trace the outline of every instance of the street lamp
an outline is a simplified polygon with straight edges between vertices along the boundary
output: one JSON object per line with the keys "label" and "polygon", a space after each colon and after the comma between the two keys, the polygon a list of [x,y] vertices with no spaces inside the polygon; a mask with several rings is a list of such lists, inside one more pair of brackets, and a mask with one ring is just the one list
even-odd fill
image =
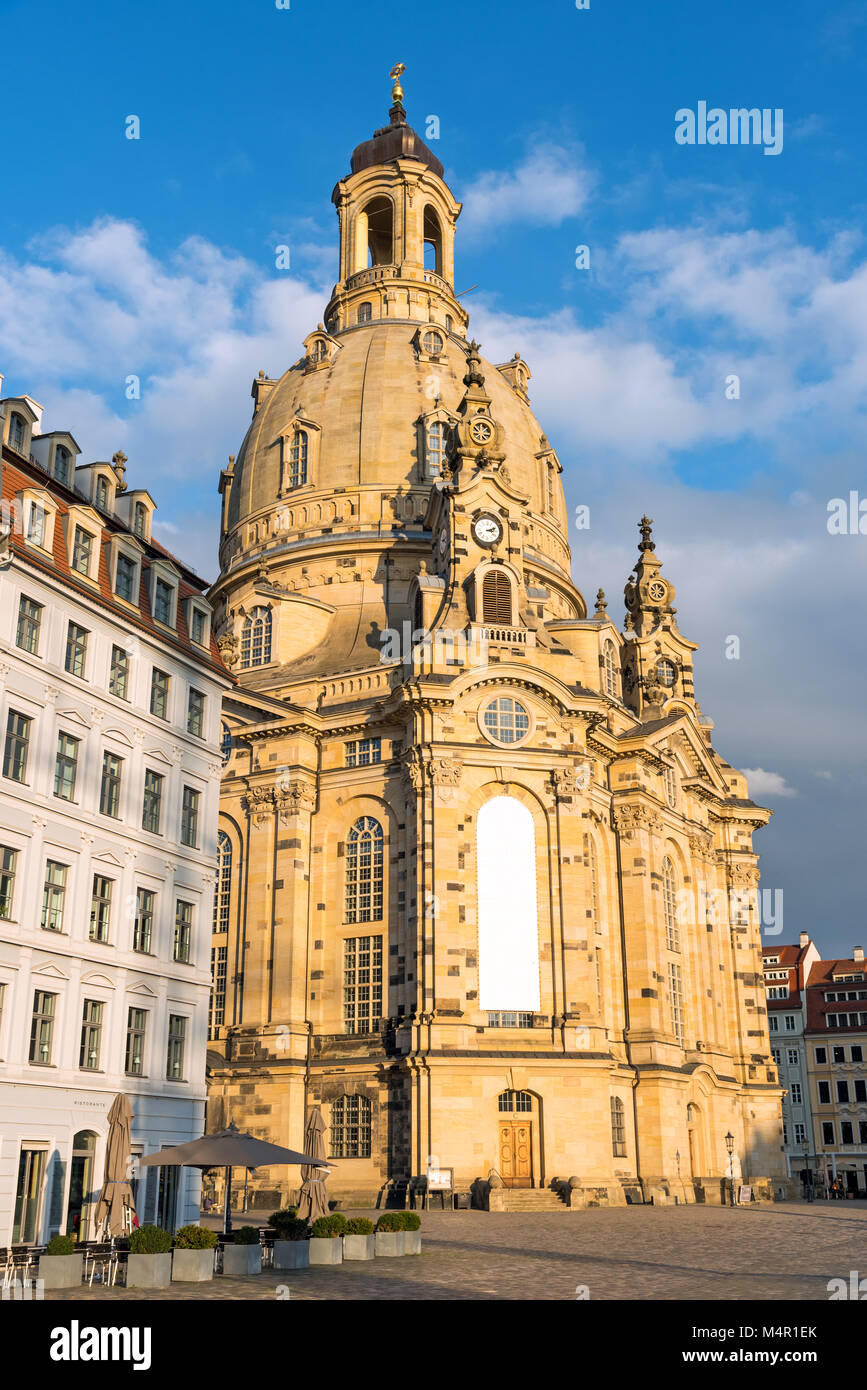
{"label": "street lamp", "polygon": [[735,1194],[734,1171],[733,1160],[734,1142],[734,1137],[730,1131],[725,1136],[726,1151],[729,1157],[729,1177],[731,1185],[731,1189],[730,1206],[735,1207]]}
{"label": "street lamp", "polygon": [[802,1143],[806,1166],[805,1173],[806,1171],[805,1193],[808,1204],[814,1200],[814,1188],[812,1176],[812,1171],[810,1167],[810,1148],[808,1139],[805,1137]]}

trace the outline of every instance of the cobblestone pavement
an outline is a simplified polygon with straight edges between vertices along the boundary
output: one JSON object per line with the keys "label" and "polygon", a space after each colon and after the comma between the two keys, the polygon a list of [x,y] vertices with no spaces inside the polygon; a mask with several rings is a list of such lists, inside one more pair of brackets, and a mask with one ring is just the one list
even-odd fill
{"label": "cobblestone pavement", "polygon": [[540,1213],[429,1212],[422,1215],[423,1255],[296,1271],[267,1271],[258,1277],[222,1278],[205,1285],[177,1285],[163,1291],[87,1288],[45,1294],[47,1299],[61,1301],[253,1299],[336,1300],[575,1300],[577,1285],[587,1285],[591,1300],[828,1300],[828,1280],[848,1277],[852,1269],[867,1277],[867,1202],[792,1204],[733,1209],[703,1207],[602,1209]]}

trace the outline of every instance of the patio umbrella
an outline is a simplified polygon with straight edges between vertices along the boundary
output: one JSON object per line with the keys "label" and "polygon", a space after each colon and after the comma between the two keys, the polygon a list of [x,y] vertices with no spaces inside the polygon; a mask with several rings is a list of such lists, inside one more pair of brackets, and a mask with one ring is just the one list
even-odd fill
{"label": "patio umbrella", "polygon": [[329,1212],[326,1188],[326,1179],[321,1170],[326,1157],[324,1138],[325,1126],[319,1107],[313,1107],[309,1112],[304,1141],[305,1149],[319,1162],[309,1163],[301,1168],[302,1186],[298,1207],[298,1218],[311,1222],[321,1216],[327,1216]]}
{"label": "patio umbrella", "polygon": [[140,1160],[140,1166],[188,1166],[204,1168],[225,1167],[227,1173],[224,1230],[229,1231],[231,1227],[229,1210],[232,1168],[236,1166],[251,1169],[266,1166],[296,1164],[313,1167],[326,1166],[318,1156],[300,1152],[270,1143],[238,1130],[231,1122],[227,1129],[150,1155]]}
{"label": "patio umbrella", "polygon": [[130,1127],[133,1114],[132,1106],[125,1095],[118,1093],[109,1112],[109,1130],[106,1151],[105,1176],[96,1209],[96,1227],[98,1231],[104,1223],[111,1237],[121,1236],[130,1230],[135,1212],[135,1206],[129,1178],[130,1160]]}

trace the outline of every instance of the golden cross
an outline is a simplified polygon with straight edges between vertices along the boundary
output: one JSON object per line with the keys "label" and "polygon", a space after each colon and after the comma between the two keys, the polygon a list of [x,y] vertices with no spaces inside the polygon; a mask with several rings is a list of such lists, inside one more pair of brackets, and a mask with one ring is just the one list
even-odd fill
{"label": "golden cross", "polygon": [[402,103],[404,94],[400,81],[400,77],[406,69],[404,63],[397,63],[390,71],[389,76],[394,79],[392,91],[392,100],[396,103]]}

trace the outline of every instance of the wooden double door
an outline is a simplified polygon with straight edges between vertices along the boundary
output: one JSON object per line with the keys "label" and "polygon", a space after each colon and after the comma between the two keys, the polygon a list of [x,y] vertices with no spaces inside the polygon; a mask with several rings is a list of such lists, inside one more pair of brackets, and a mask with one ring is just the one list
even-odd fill
{"label": "wooden double door", "polygon": [[533,1187],[532,1120],[502,1119],[499,1125],[499,1170],[505,1186],[510,1188]]}

